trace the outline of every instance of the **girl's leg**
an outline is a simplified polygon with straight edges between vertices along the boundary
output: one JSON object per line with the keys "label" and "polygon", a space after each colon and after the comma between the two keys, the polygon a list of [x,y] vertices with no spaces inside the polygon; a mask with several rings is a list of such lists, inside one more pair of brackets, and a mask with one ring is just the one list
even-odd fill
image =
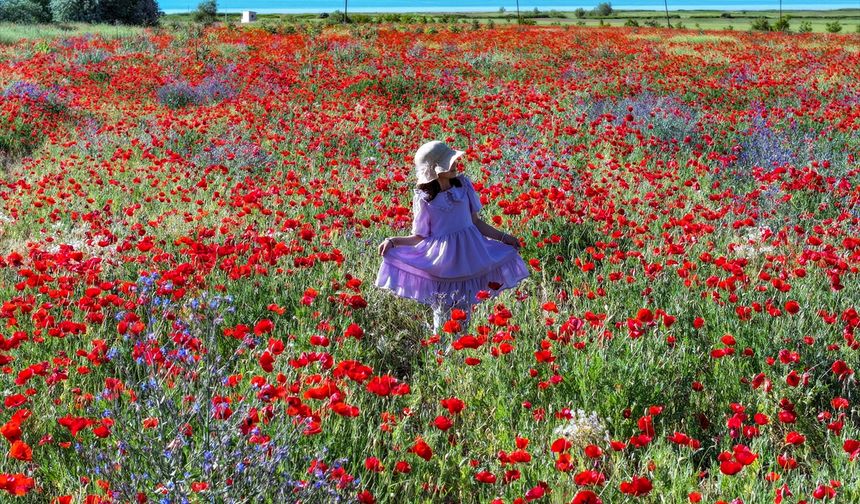
{"label": "girl's leg", "polygon": [[447,348],[450,342],[452,336],[444,331],[444,326],[446,322],[452,318],[452,309],[457,308],[465,312],[466,316],[465,320],[458,320],[461,329],[458,334],[465,334],[468,330],[469,325],[471,318],[472,304],[463,300],[452,304],[449,302],[440,302],[433,305],[434,334],[439,335],[440,339],[439,342],[443,348]]}
{"label": "girl's leg", "polygon": [[438,303],[433,305],[433,333],[444,339],[445,335],[443,330],[443,326],[450,316],[450,308],[443,303]]}

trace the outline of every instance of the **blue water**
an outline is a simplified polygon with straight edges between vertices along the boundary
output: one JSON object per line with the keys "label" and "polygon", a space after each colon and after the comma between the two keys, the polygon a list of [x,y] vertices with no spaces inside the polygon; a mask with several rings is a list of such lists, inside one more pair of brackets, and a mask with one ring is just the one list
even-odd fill
{"label": "blue water", "polygon": [[[348,12],[497,12],[503,5],[508,12],[516,12],[516,0],[355,0],[347,2]],[[344,10],[344,1],[338,0],[217,0],[219,12],[238,12],[244,10],[252,10],[258,13],[318,13]],[[701,0],[668,0],[669,10],[693,10],[697,9],[718,10],[775,10],[779,8],[779,1],[735,0],[719,0],[712,2]],[[553,9],[571,11],[581,7],[590,11],[600,0],[578,3],[574,0],[521,0],[519,7],[521,11],[532,10],[536,7],[543,11]],[[860,9],[860,0],[839,0],[817,3],[806,0],[784,0],[781,5],[784,10],[801,9],[827,10],[845,8]],[[623,0],[610,2],[614,8],[620,10],[664,10],[664,3],[660,0]],[[201,0],[157,0],[161,10],[167,13],[194,11]]]}

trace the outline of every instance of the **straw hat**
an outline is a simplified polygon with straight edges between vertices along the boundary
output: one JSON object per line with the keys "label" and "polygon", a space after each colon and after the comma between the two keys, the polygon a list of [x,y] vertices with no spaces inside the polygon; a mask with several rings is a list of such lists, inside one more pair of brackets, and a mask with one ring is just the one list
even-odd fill
{"label": "straw hat", "polygon": [[437,179],[439,174],[450,170],[454,162],[466,152],[449,148],[445,143],[435,140],[423,144],[417,151],[414,158],[416,171],[417,183],[422,184],[430,182]]}

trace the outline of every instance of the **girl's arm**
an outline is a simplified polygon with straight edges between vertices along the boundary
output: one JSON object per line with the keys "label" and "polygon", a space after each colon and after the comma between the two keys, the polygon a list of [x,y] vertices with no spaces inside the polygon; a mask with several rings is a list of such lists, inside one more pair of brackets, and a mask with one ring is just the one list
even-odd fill
{"label": "girl's arm", "polygon": [[417,234],[412,235],[403,237],[391,237],[387,239],[395,246],[401,246],[403,245],[414,246],[423,241],[425,237]]}
{"label": "girl's arm", "polygon": [[414,246],[424,240],[425,236],[414,234],[406,237],[391,237],[387,238],[381,242],[378,248],[380,255],[384,255],[387,250],[395,246],[402,246],[406,245],[410,246]]}
{"label": "girl's arm", "polygon": [[478,217],[478,212],[472,213],[472,220],[475,225],[482,234],[483,235],[491,239],[497,240],[515,247],[518,249],[520,248],[520,243],[518,239],[512,235],[503,232],[488,224]]}

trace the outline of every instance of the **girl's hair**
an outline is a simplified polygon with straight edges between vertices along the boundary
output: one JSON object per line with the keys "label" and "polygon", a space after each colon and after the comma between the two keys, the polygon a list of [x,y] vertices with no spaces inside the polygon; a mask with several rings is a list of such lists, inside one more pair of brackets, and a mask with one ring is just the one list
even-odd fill
{"label": "girl's hair", "polygon": [[[430,182],[422,184],[417,184],[417,189],[427,194],[428,196],[427,200],[432,201],[441,191],[441,187],[437,179]],[[451,185],[455,187],[462,187],[462,183],[459,175],[457,177],[450,179]]]}

